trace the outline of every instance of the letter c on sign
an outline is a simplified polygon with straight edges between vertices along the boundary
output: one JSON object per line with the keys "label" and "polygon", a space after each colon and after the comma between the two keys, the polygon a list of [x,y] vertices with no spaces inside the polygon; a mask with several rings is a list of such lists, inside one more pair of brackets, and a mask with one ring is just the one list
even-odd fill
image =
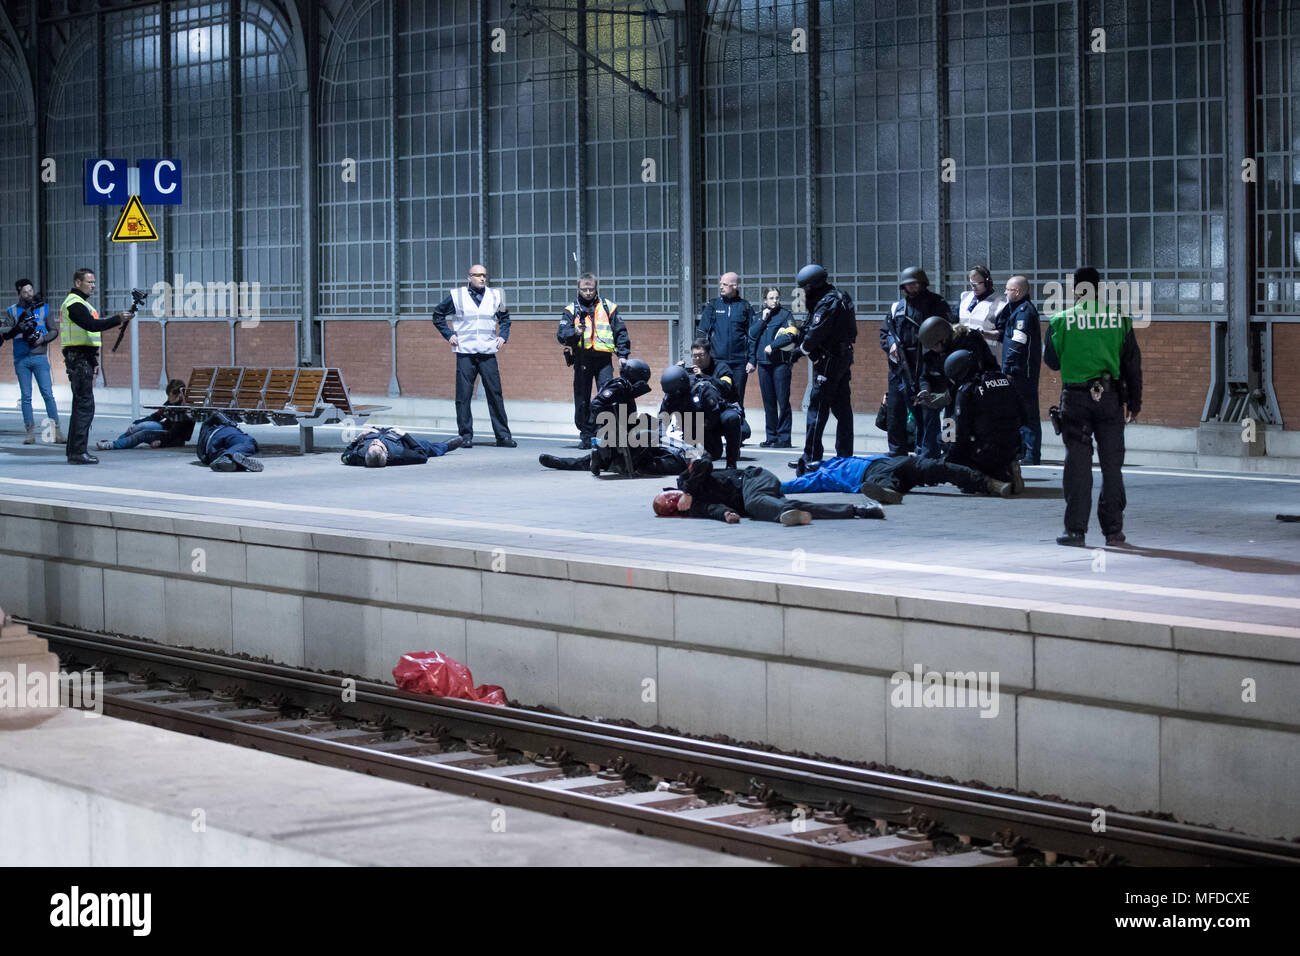
{"label": "letter c on sign", "polygon": [[175,191],[176,184],[173,180],[170,185],[164,188],[161,178],[161,171],[165,165],[169,171],[174,172],[176,168],[174,163],[168,160],[161,160],[154,166],[154,185],[157,192],[163,195],[167,195]]}
{"label": "letter c on sign", "polygon": [[92,181],[92,188],[102,195],[110,195],[113,190],[113,185],[111,181],[107,188],[101,187],[99,177],[100,167],[108,167],[110,172],[115,172],[115,168],[112,162],[108,160],[100,160],[94,164],[91,175]]}

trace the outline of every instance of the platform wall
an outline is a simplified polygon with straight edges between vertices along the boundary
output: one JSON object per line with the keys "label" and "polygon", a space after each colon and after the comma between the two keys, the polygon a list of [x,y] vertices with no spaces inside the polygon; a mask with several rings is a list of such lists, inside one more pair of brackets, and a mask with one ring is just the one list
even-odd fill
{"label": "platform wall", "polygon": [[[1153,614],[1122,621],[1064,605],[992,606],[957,602],[936,594],[893,595],[801,585],[795,577],[739,580],[651,567],[611,566],[541,555],[395,541],[0,499],[0,604],[30,618],[386,680],[402,652],[437,649],[468,663],[478,681],[500,684],[519,703],[733,738],[1065,796],[1102,806],[1170,811],[1189,821],[1233,826],[1264,835],[1300,835],[1294,783],[1300,776],[1300,646],[1292,636],[1235,633]],[[996,717],[981,717],[976,709],[905,708],[891,705],[891,674],[923,670],[997,672],[1001,684]],[[1244,677],[1259,686],[1255,703],[1241,700]]]}

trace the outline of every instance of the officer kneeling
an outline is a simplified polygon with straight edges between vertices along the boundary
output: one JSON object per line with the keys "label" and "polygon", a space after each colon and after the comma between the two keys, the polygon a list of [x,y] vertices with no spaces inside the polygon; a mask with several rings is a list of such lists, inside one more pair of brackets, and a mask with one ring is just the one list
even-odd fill
{"label": "officer kneeling", "polygon": [[1020,428],[1023,422],[1022,406],[1010,380],[1003,372],[980,370],[978,358],[963,348],[950,354],[944,364],[944,373],[956,391],[953,407],[954,441],[946,456],[949,462],[971,467],[997,480],[1011,483],[1014,494],[1024,489],[1018,461],[1020,442]]}

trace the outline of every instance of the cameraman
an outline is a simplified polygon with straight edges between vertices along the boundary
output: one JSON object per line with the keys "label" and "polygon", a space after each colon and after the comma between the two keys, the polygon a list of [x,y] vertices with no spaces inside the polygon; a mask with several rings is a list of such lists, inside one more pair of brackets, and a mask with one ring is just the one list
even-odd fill
{"label": "cameraman", "polygon": [[61,305],[60,331],[65,365],[72,391],[72,407],[66,451],[68,462],[74,464],[99,464],[99,459],[86,451],[95,408],[93,390],[99,359],[102,332],[130,321],[133,313],[123,312],[102,320],[88,299],[95,289],[96,277],[92,269],[80,267],[74,274],[73,286]]}
{"label": "cameraman", "polygon": [[54,443],[64,444],[66,440],[59,424],[58,413],[51,382],[51,369],[47,354],[48,344],[60,336],[59,328],[49,329],[49,307],[35,291],[31,280],[24,278],[16,281],[15,286],[19,296],[18,302],[7,309],[10,322],[2,337],[13,340],[13,361],[20,388],[21,407],[26,433],[23,444],[33,444],[37,441],[32,402],[32,381],[33,375],[44,401],[47,416],[54,424]]}

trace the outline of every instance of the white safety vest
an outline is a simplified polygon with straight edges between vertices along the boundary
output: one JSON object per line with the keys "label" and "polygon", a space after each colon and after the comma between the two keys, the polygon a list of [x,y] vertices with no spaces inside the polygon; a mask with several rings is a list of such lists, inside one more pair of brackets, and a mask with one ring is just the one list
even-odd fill
{"label": "white safety vest", "polygon": [[456,312],[451,321],[451,327],[459,342],[454,350],[458,353],[493,354],[497,352],[497,328],[496,313],[501,309],[502,295],[498,289],[486,288],[480,302],[476,304],[467,287],[449,290]]}
{"label": "white safety vest", "polygon": [[996,295],[990,296],[976,303],[974,292],[969,290],[962,293],[960,303],[958,319],[960,324],[977,331],[990,332],[995,330],[994,319],[1007,302],[1005,295]]}

